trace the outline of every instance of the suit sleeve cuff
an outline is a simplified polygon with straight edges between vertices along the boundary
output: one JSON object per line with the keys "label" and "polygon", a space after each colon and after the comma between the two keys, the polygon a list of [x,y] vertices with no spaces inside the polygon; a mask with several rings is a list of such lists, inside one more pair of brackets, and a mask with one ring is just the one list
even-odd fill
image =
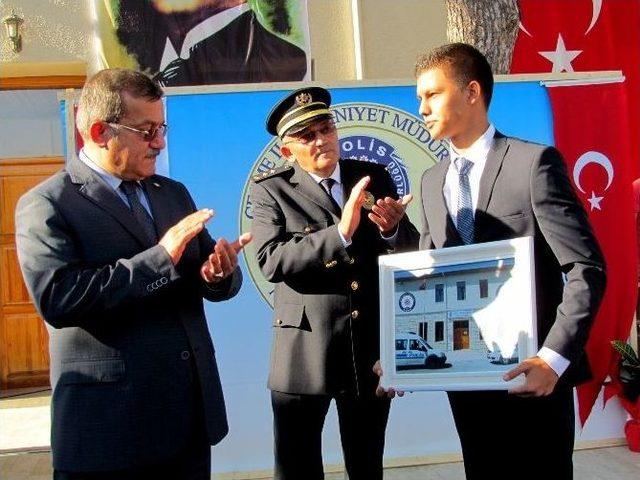
{"label": "suit sleeve cuff", "polygon": [[547,363],[556,373],[560,377],[565,371],[568,367],[571,362],[561,355],[547,347],[542,347],[538,352],[537,356]]}
{"label": "suit sleeve cuff", "polygon": [[393,234],[389,236],[385,236],[385,235],[381,233],[381,235],[382,239],[386,241],[391,247],[395,247],[396,241],[398,234],[398,226],[396,226],[396,227]]}
{"label": "suit sleeve cuff", "polygon": [[338,228],[337,230],[338,234],[341,240],[343,245],[345,248],[351,245],[352,241],[350,240],[347,241],[342,234]]}

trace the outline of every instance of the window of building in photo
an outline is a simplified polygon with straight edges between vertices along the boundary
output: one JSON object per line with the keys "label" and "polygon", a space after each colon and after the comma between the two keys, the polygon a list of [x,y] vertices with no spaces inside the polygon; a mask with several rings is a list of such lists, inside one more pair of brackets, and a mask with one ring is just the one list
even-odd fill
{"label": "window of building in photo", "polygon": [[420,322],[419,325],[419,334],[423,339],[428,340],[428,323],[426,322]]}
{"label": "window of building in photo", "polygon": [[480,298],[487,298],[488,296],[488,280],[486,279],[480,279],[479,282]]}
{"label": "window of building in photo", "polygon": [[444,284],[436,284],[435,287],[435,302],[443,302],[444,300]]}
{"label": "window of building in photo", "polygon": [[466,282],[464,281],[458,281],[460,282],[456,282],[457,288],[457,300],[465,300],[466,298]]}
{"label": "window of building in photo", "polygon": [[435,324],[435,342],[440,342],[444,340],[444,322],[442,321],[436,321]]}

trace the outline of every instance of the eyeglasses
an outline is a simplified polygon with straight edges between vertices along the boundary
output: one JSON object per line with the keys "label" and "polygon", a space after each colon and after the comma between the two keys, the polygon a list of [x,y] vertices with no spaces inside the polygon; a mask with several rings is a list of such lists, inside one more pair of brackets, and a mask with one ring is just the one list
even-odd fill
{"label": "eyeglasses", "polygon": [[143,140],[150,142],[154,140],[159,135],[165,137],[167,133],[168,127],[166,123],[161,124],[151,128],[152,129],[146,130],[138,129],[127,125],[116,123],[112,123],[110,122],[107,124],[115,128],[121,128],[138,133],[142,135]]}
{"label": "eyeglasses", "polygon": [[305,129],[302,133],[298,134],[292,135],[293,139],[283,143],[285,145],[289,143],[298,143],[306,145],[314,142],[319,135],[326,136],[332,135],[336,133],[336,128],[334,122],[326,122],[318,127],[317,129]]}

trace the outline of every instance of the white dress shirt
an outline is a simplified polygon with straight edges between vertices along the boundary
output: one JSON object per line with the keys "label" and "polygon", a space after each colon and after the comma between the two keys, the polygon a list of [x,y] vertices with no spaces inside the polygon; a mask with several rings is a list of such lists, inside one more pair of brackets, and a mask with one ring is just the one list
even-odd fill
{"label": "white dress shirt", "polygon": [[[472,162],[473,166],[469,173],[469,179],[474,215],[477,208],[480,186],[480,182],[489,151],[493,145],[496,129],[491,123],[485,133],[474,142],[470,147],[463,149],[457,149],[450,143],[449,150],[451,162],[447,171],[443,188],[443,193],[448,210],[455,226],[457,217],[459,183],[458,172],[454,163],[456,159],[462,157]],[[544,360],[560,377],[571,362],[556,352],[546,347],[542,347],[536,355]]]}
{"label": "white dress shirt", "polygon": [[[107,171],[94,162],[86,153],[83,148],[79,153],[78,158],[88,167],[98,174],[98,175],[107,185],[113,189],[116,194],[120,197],[125,204],[130,208],[129,201],[120,186],[123,180]],[[139,182],[136,182],[137,186],[136,191],[138,197],[141,203],[149,215],[153,218],[149,202],[143,189]]]}

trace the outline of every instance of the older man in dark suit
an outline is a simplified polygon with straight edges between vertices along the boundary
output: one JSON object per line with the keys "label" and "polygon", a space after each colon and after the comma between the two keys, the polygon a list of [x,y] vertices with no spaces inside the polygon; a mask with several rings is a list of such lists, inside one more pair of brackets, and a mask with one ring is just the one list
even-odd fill
{"label": "older man in dark suit", "polygon": [[77,122],[85,144],[78,158],[72,158],[63,170],[25,194],[19,201],[16,217],[18,254],[25,281],[50,334],[52,397],[52,442],[54,478],[66,479],[93,478],[210,478],[210,448],[227,434],[225,407],[212,344],[206,324],[202,300],[221,301],[236,295],[242,281],[236,254],[250,239],[249,233],[231,244],[224,239],[214,242],[203,226],[214,215],[210,209],[197,210],[184,185],[155,174],[156,157],[165,146],[166,127],[160,88],[142,73],[121,69],[103,70],[87,81],[80,98]]}
{"label": "older man in dark suit", "polygon": [[418,233],[403,212],[411,196],[397,199],[396,188],[383,166],[354,160],[340,160],[337,132],[329,110],[330,96],[328,91],[315,87],[295,91],[279,102],[268,117],[267,130],[282,139],[281,153],[290,161],[283,166],[255,178],[251,193],[253,212],[252,232],[256,240],[257,260],[265,277],[275,284],[274,339],[269,380],[274,416],[275,444],[275,472],[278,479],[322,479],[321,435],[324,420],[332,398],[336,401],[346,468],[350,479],[381,480],[384,437],[390,401],[374,396],[376,378],[371,369],[379,354],[378,255],[400,249],[417,247]]}
{"label": "older man in dark suit", "polygon": [[572,479],[572,456],[574,441],[574,408],[572,387],[591,375],[583,349],[605,288],[605,268],[603,258],[584,211],[568,179],[562,157],[555,148],[504,136],[490,124],[487,114],[493,87],[492,70],[485,57],[472,46],[458,43],[441,47],[421,57],[416,66],[417,88],[421,114],[433,138],[450,140],[450,158],[425,172],[422,179],[423,226],[420,247],[430,249],[530,236],[534,238],[539,351],[535,357],[526,359],[505,375],[505,381],[524,373],[525,383],[508,391],[449,392],[449,399],[462,447],[467,479],[505,478],[513,473],[511,465],[518,465],[518,478]]}

